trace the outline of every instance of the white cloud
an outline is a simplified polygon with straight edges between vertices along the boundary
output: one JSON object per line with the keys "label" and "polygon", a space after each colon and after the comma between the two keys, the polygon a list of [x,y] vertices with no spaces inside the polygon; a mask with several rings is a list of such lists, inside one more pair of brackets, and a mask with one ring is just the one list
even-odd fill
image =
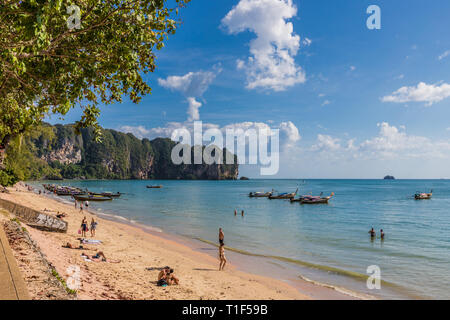
{"label": "white cloud", "polygon": [[188,97],[187,99],[189,106],[187,111],[188,117],[188,121],[193,121],[198,120],[200,119],[199,110],[199,109],[202,105],[201,103],[197,101],[194,97]]}
{"label": "white cloud", "polygon": [[311,45],[312,44],[312,40],[306,37],[302,40],[302,44],[306,47]]}
{"label": "white cloud", "polygon": [[350,70],[352,71],[356,70],[356,67],[354,66],[350,66]]}
{"label": "white cloud", "polygon": [[428,159],[450,157],[450,141],[434,141],[422,136],[407,135],[405,126],[392,126],[386,122],[378,123],[379,130],[378,134],[374,137],[367,139],[359,144],[355,143],[356,139],[350,139],[346,141],[327,135],[318,134],[317,141],[311,148],[311,151],[318,151],[326,155],[330,158],[340,159],[351,158],[383,160],[388,159],[411,159],[430,158]]}
{"label": "white cloud", "polygon": [[290,121],[286,121],[288,122],[284,122],[280,123],[279,127],[280,133],[280,139],[284,144],[286,146],[292,146],[300,140],[301,138],[298,128]]}
{"label": "white cloud", "polygon": [[248,30],[256,34],[256,38],[250,41],[250,56],[247,61],[237,60],[237,69],[245,69],[247,76],[247,89],[264,88],[271,89],[275,91],[282,91],[298,83],[304,83],[306,79],[305,74],[301,67],[296,65],[294,58],[300,46],[300,37],[293,32],[293,24],[286,21],[296,16],[297,9],[291,0],[240,0],[238,4],[232,8],[222,20],[222,24],[232,35]]}
{"label": "white cloud", "polygon": [[[290,121],[282,122],[277,125],[272,125],[262,122],[257,122],[248,121],[244,122],[232,123],[221,127],[217,124],[209,123],[202,123],[204,131],[208,129],[215,128],[223,132],[225,138],[227,128],[235,130],[241,129],[245,131],[253,129],[257,132],[261,132],[270,135],[270,129],[279,129],[280,133],[280,148],[284,150],[288,147],[293,147],[301,138],[298,128]],[[158,137],[171,138],[174,132],[181,129],[185,129],[189,131],[193,138],[193,122],[185,121],[187,122],[170,122],[165,125],[167,126],[148,129],[142,126],[122,126],[117,129],[120,131],[133,134],[140,139],[144,138],[153,139]]]}
{"label": "white cloud", "polygon": [[402,87],[390,95],[386,96],[381,99],[384,102],[404,103],[407,102],[426,102],[426,106],[430,106],[434,103],[441,101],[446,98],[450,97],[450,84],[444,83],[440,85],[427,84],[421,81],[416,87]]}
{"label": "white cloud", "polygon": [[197,72],[190,72],[182,76],[170,76],[165,79],[158,78],[159,85],[167,89],[180,92],[189,97],[198,97],[202,95],[208,88],[216,76],[216,73],[209,71],[201,71]]}
{"label": "white cloud", "polygon": [[327,105],[331,103],[329,100],[325,100],[322,104],[322,106],[323,106]]}
{"label": "white cloud", "polygon": [[439,57],[438,55],[438,60],[442,60],[447,57],[450,56],[450,50],[445,51],[443,54],[442,53]]}
{"label": "white cloud", "polygon": [[317,142],[311,148],[312,151],[335,151],[340,149],[341,147],[340,143],[340,139],[336,138],[334,138],[329,135],[318,134],[317,138]]}
{"label": "white cloud", "polygon": [[206,71],[190,72],[182,76],[170,76],[165,79],[158,78],[159,85],[167,89],[180,92],[187,97],[188,107],[187,111],[188,117],[188,121],[200,120],[199,108],[203,105],[196,98],[201,97],[215,78],[217,74],[221,72],[220,67],[214,66],[212,71]]}

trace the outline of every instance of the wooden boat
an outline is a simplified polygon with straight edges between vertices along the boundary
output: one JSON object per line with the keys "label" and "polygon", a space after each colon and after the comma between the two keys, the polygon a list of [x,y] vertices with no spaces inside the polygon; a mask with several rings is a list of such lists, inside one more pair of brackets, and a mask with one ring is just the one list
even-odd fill
{"label": "wooden boat", "polygon": [[162,185],[148,185],[145,187],[150,188],[162,188]]}
{"label": "wooden boat", "polygon": [[294,202],[300,202],[300,204],[327,204],[330,199],[334,196],[334,192],[333,192],[329,195],[331,196],[323,197],[322,198],[322,194],[319,196],[305,195],[301,196],[297,199],[292,199],[289,201]]}
{"label": "wooden boat", "polygon": [[298,191],[298,187],[297,190],[295,192],[291,193],[280,193],[276,195],[271,195],[267,198],[272,199],[291,199],[295,197]]}
{"label": "wooden boat", "polygon": [[89,195],[100,196],[115,198],[117,198],[121,196],[121,193],[119,192],[115,193],[109,192],[100,192],[102,193],[89,192]]}
{"label": "wooden boat", "polygon": [[110,201],[113,199],[110,197],[95,195],[84,194],[82,195],[73,195],[74,198],[78,201]]}
{"label": "wooden boat", "polygon": [[415,197],[416,200],[425,200],[430,199],[432,198],[432,194],[433,190],[431,190],[430,193],[423,193],[417,192],[414,197]]}
{"label": "wooden boat", "polygon": [[272,195],[273,194],[273,190],[272,192],[251,192],[249,193],[249,197],[268,197]]}

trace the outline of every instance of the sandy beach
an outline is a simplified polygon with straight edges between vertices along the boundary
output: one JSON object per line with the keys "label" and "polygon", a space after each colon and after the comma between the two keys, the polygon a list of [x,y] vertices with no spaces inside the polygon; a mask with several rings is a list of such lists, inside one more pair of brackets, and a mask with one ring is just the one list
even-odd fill
{"label": "sandy beach", "polygon": [[[69,223],[67,234],[41,231],[30,227],[26,228],[30,236],[36,243],[46,259],[52,264],[59,274],[67,281],[70,266],[79,266],[81,286],[77,292],[78,299],[277,299],[310,299],[307,295],[301,293],[298,289],[280,281],[239,271],[230,262],[224,271],[218,271],[218,261],[209,255],[195,251],[184,245],[168,239],[154,235],[132,226],[102,219],[87,212],[82,213],[72,206],[26,190],[22,185],[9,189],[9,193],[0,194],[1,198],[15,202],[31,208],[55,215],[58,211],[66,214],[65,220]],[[102,240],[100,245],[83,245],[90,250],[69,249],[61,247],[68,242],[74,245],[79,245],[79,236],[78,231],[81,221],[85,215],[89,222],[92,217],[99,223],[95,239]],[[161,287],[155,286],[160,267],[171,266],[180,280],[180,285]],[[92,256],[99,251],[103,251],[107,258],[120,263],[86,261],[80,256],[82,252]],[[19,263],[20,267],[26,271],[27,266]]]}

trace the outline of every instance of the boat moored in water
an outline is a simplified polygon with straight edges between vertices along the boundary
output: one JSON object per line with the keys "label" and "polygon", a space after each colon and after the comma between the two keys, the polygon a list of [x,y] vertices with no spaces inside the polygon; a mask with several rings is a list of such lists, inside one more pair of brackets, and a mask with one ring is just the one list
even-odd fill
{"label": "boat moored in water", "polygon": [[145,187],[150,188],[162,188],[162,185],[148,185]]}
{"label": "boat moored in water", "polygon": [[334,192],[333,192],[329,195],[331,196],[323,197],[322,198],[322,194],[319,196],[305,195],[298,197],[300,198],[294,199],[294,198],[289,201],[294,202],[300,202],[300,204],[327,204],[330,199],[334,196]]}
{"label": "boat moored in water", "polygon": [[78,201],[111,201],[112,199],[113,198],[109,197],[97,195],[84,194],[82,195],[73,195],[74,199]]}
{"label": "boat moored in water", "polygon": [[269,192],[251,192],[249,193],[249,197],[261,197],[259,198],[267,197],[271,196],[273,193],[273,191]]}
{"label": "boat moored in water", "polygon": [[102,193],[89,192],[89,195],[100,196],[115,198],[117,198],[121,196],[121,193],[119,192],[115,193],[109,192],[100,192]]}
{"label": "boat moored in water", "polygon": [[293,199],[296,195],[298,191],[298,187],[297,190],[295,192],[291,193],[279,193],[276,195],[271,194],[273,195],[268,196],[269,199]]}
{"label": "boat moored in water", "polygon": [[415,200],[425,200],[430,199],[432,198],[432,194],[433,190],[431,190],[430,193],[423,193],[417,192],[414,196]]}

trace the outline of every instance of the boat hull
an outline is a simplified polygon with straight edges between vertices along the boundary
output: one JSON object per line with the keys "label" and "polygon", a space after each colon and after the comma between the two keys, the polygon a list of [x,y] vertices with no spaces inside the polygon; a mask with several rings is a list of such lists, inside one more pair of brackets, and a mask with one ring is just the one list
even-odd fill
{"label": "boat hull", "polygon": [[111,201],[112,199],[111,197],[95,196],[80,196],[74,195],[74,198],[78,201]]}

